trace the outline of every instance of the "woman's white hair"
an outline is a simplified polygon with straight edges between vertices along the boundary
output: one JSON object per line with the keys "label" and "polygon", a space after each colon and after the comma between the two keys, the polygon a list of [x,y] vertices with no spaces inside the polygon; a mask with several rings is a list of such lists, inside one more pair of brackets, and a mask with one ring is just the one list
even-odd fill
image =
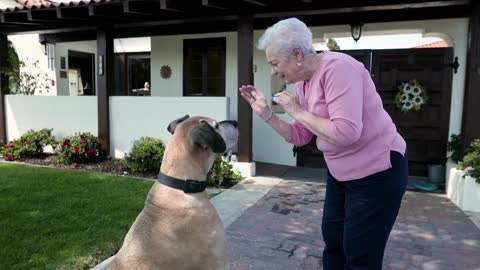
{"label": "woman's white hair", "polygon": [[299,48],[302,52],[305,58],[307,58],[316,54],[312,44],[313,43],[311,30],[303,22],[296,18],[288,18],[280,21],[269,27],[261,37],[258,42],[257,49],[264,50],[271,45],[278,49],[278,53],[282,56],[287,57],[291,55],[294,48]]}

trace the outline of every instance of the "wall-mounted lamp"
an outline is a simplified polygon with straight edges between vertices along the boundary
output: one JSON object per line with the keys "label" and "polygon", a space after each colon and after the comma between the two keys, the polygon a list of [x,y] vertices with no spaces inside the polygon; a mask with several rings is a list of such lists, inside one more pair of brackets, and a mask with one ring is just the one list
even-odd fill
{"label": "wall-mounted lamp", "polygon": [[48,44],[50,44],[47,39],[46,37],[43,37],[42,41],[40,41],[42,51],[46,56],[48,52]]}
{"label": "wall-mounted lamp", "polygon": [[361,37],[363,24],[362,23],[358,23],[356,24],[351,24],[351,35],[355,42],[357,42],[360,38]]}
{"label": "wall-mounted lamp", "polygon": [[98,58],[98,74],[100,75],[104,75],[104,59],[103,55],[99,55]]}

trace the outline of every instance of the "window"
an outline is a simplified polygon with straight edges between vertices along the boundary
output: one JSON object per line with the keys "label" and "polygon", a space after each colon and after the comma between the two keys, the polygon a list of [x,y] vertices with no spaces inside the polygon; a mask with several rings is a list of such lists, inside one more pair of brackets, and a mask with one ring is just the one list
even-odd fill
{"label": "window", "polygon": [[192,39],[184,40],[184,56],[183,89],[183,96],[225,96],[225,58],[226,38],[210,38],[208,39]]}
{"label": "window", "polygon": [[150,92],[146,93],[144,88],[146,81],[151,85],[150,76],[150,53],[120,53],[114,55],[115,82],[114,80],[114,91],[111,95],[118,96],[127,95],[136,96],[150,95]]}
{"label": "window", "polygon": [[50,70],[55,71],[55,45],[53,44],[47,43],[46,46],[47,62],[49,71]]}

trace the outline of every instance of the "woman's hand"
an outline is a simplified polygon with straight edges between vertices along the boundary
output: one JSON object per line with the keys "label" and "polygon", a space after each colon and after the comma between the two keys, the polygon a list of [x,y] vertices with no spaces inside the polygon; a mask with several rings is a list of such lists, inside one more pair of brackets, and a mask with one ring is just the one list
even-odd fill
{"label": "woman's hand", "polygon": [[300,113],[304,110],[298,102],[295,96],[286,91],[283,91],[275,95],[273,101],[280,105],[285,111],[289,115],[294,118]]}
{"label": "woman's hand", "polygon": [[273,113],[266,100],[262,92],[257,89],[253,86],[249,85],[245,86],[245,85],[239,88],[241,95],[250,105],[253,111],[260,117],[265,121],[269,120],[273,114]]}

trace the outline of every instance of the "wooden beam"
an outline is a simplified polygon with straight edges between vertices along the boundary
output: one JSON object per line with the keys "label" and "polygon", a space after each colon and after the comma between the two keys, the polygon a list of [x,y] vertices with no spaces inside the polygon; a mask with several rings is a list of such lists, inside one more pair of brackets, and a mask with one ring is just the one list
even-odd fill
{"label": "wooden beam", "polygon": [[262,1],[258,0],[243,0],[243,2],[258,6],[264,7],[268,5]]}
{"label": "wooden beam", "polygon": [[87,21],[88,12],[88,8],[84,6],[80,7],[74,8],[66,7],[63,8],[59,7],[55,8],[56,16],[59,19],[66,20],[70,20]]}
{"label": "wooden beam", "polygon": [[388,11],[410,9],[421,9],[445,7],[466,6],[470,5],[470,0],[453,0],[451,1],[432,1],[419,3],[399,4],[381,5],[363,6],[353,7],[331,8],[318,9],[304,10],[294,11],[274,12],[270,12],[258,13],[254,14],[254,18],[261,18],[284,17],[305,16],[312,15],[335,14],[356,13],[360,12],[381,11]]}
{"label": "wooden beam", "polygon": [[[203,6],[207,7],[221,10],[225,10],[229,8],[225,6],[225,2],[212,0],[202,0],[202,6]],[[222,3],[219,3],[220,2]]]}
{"label": "wooden beam", "polygon": [[[253,68],[253,17],[248,15],[240,16],[238,20],[237,44],[238,52],[238,87],[245,85],[254,85]],[[237,90],[238,121],[239,129],[238,153],[239,161],[244,162],[251,162],[252,160],[252,111],[250,105],[243,99]]]}
{"label": "wooden beam", "polygon": [[59,19],[57,16],[57,11],[54,9],[50,9],[42,10],[44,9],[40,10],[29,10],[27,11],[27,15],[28,21],[47,24],[54,24],[58,25],[59,23],[64,24],[66,23],[70,25],[71,24],[83,24],[86,20],[87,19],[81,18],[67,19],[67,21],[64,20],[67,18]]}
{"label": "wooden beam", "polygon": [[132,3],[139,2],[137,1],[124,1],[123,4],[123,12],[127,14],[134,14],[138,15],[149,16],[153,15],[153,12],[145,12],[144,10],[140,10],[133,7]]}
{"label": "wooden beam", "polygon": [[[0,141],[7,142],[6,116],[5,100],[5,96],[8,92],[8,78],[2,73],[0,73]],[[2,68],[7,66],[8,52],[8,43],[7,34],[0,32],[0,67]]]}
{"label": "wooden beam", "polygon": [[178,4],[174,4],[174,1],[172,0],[160,0],[160,10],[168,11],[177,12],[183,13],[184,11],[185,10],[178,6]]}
{"label": "wooden beam", "polygon": [[30,22],[28,21],[28,17],[26,12],[16,12],[14,13],[0,13],[0,23],[5,24],[15,25],[24,26],[38,26],[42,24],[40,23]]}
{"label": "wooden beam", "polygon": [[98,136],[101,143],[106,154],[110,156],[110,131],[109,102],[109,97],[112,90],[114,80],[113,37],[111,27],[105,26],[97,28],[97,61],[96,59],[97,67],[97,85],[96,89],[97,93],[98,121]]}
{"label": "wooden beam", "polygon": [[480,107],[478,103],[480,100],[480,22],[480,4],[477,2],[469,19],[469,28],[467,48],[466,78],[465,83],[464,103],[462,124],[463,146],[463,150],[467,149],[472,141],[475,139],[480,139]]}

